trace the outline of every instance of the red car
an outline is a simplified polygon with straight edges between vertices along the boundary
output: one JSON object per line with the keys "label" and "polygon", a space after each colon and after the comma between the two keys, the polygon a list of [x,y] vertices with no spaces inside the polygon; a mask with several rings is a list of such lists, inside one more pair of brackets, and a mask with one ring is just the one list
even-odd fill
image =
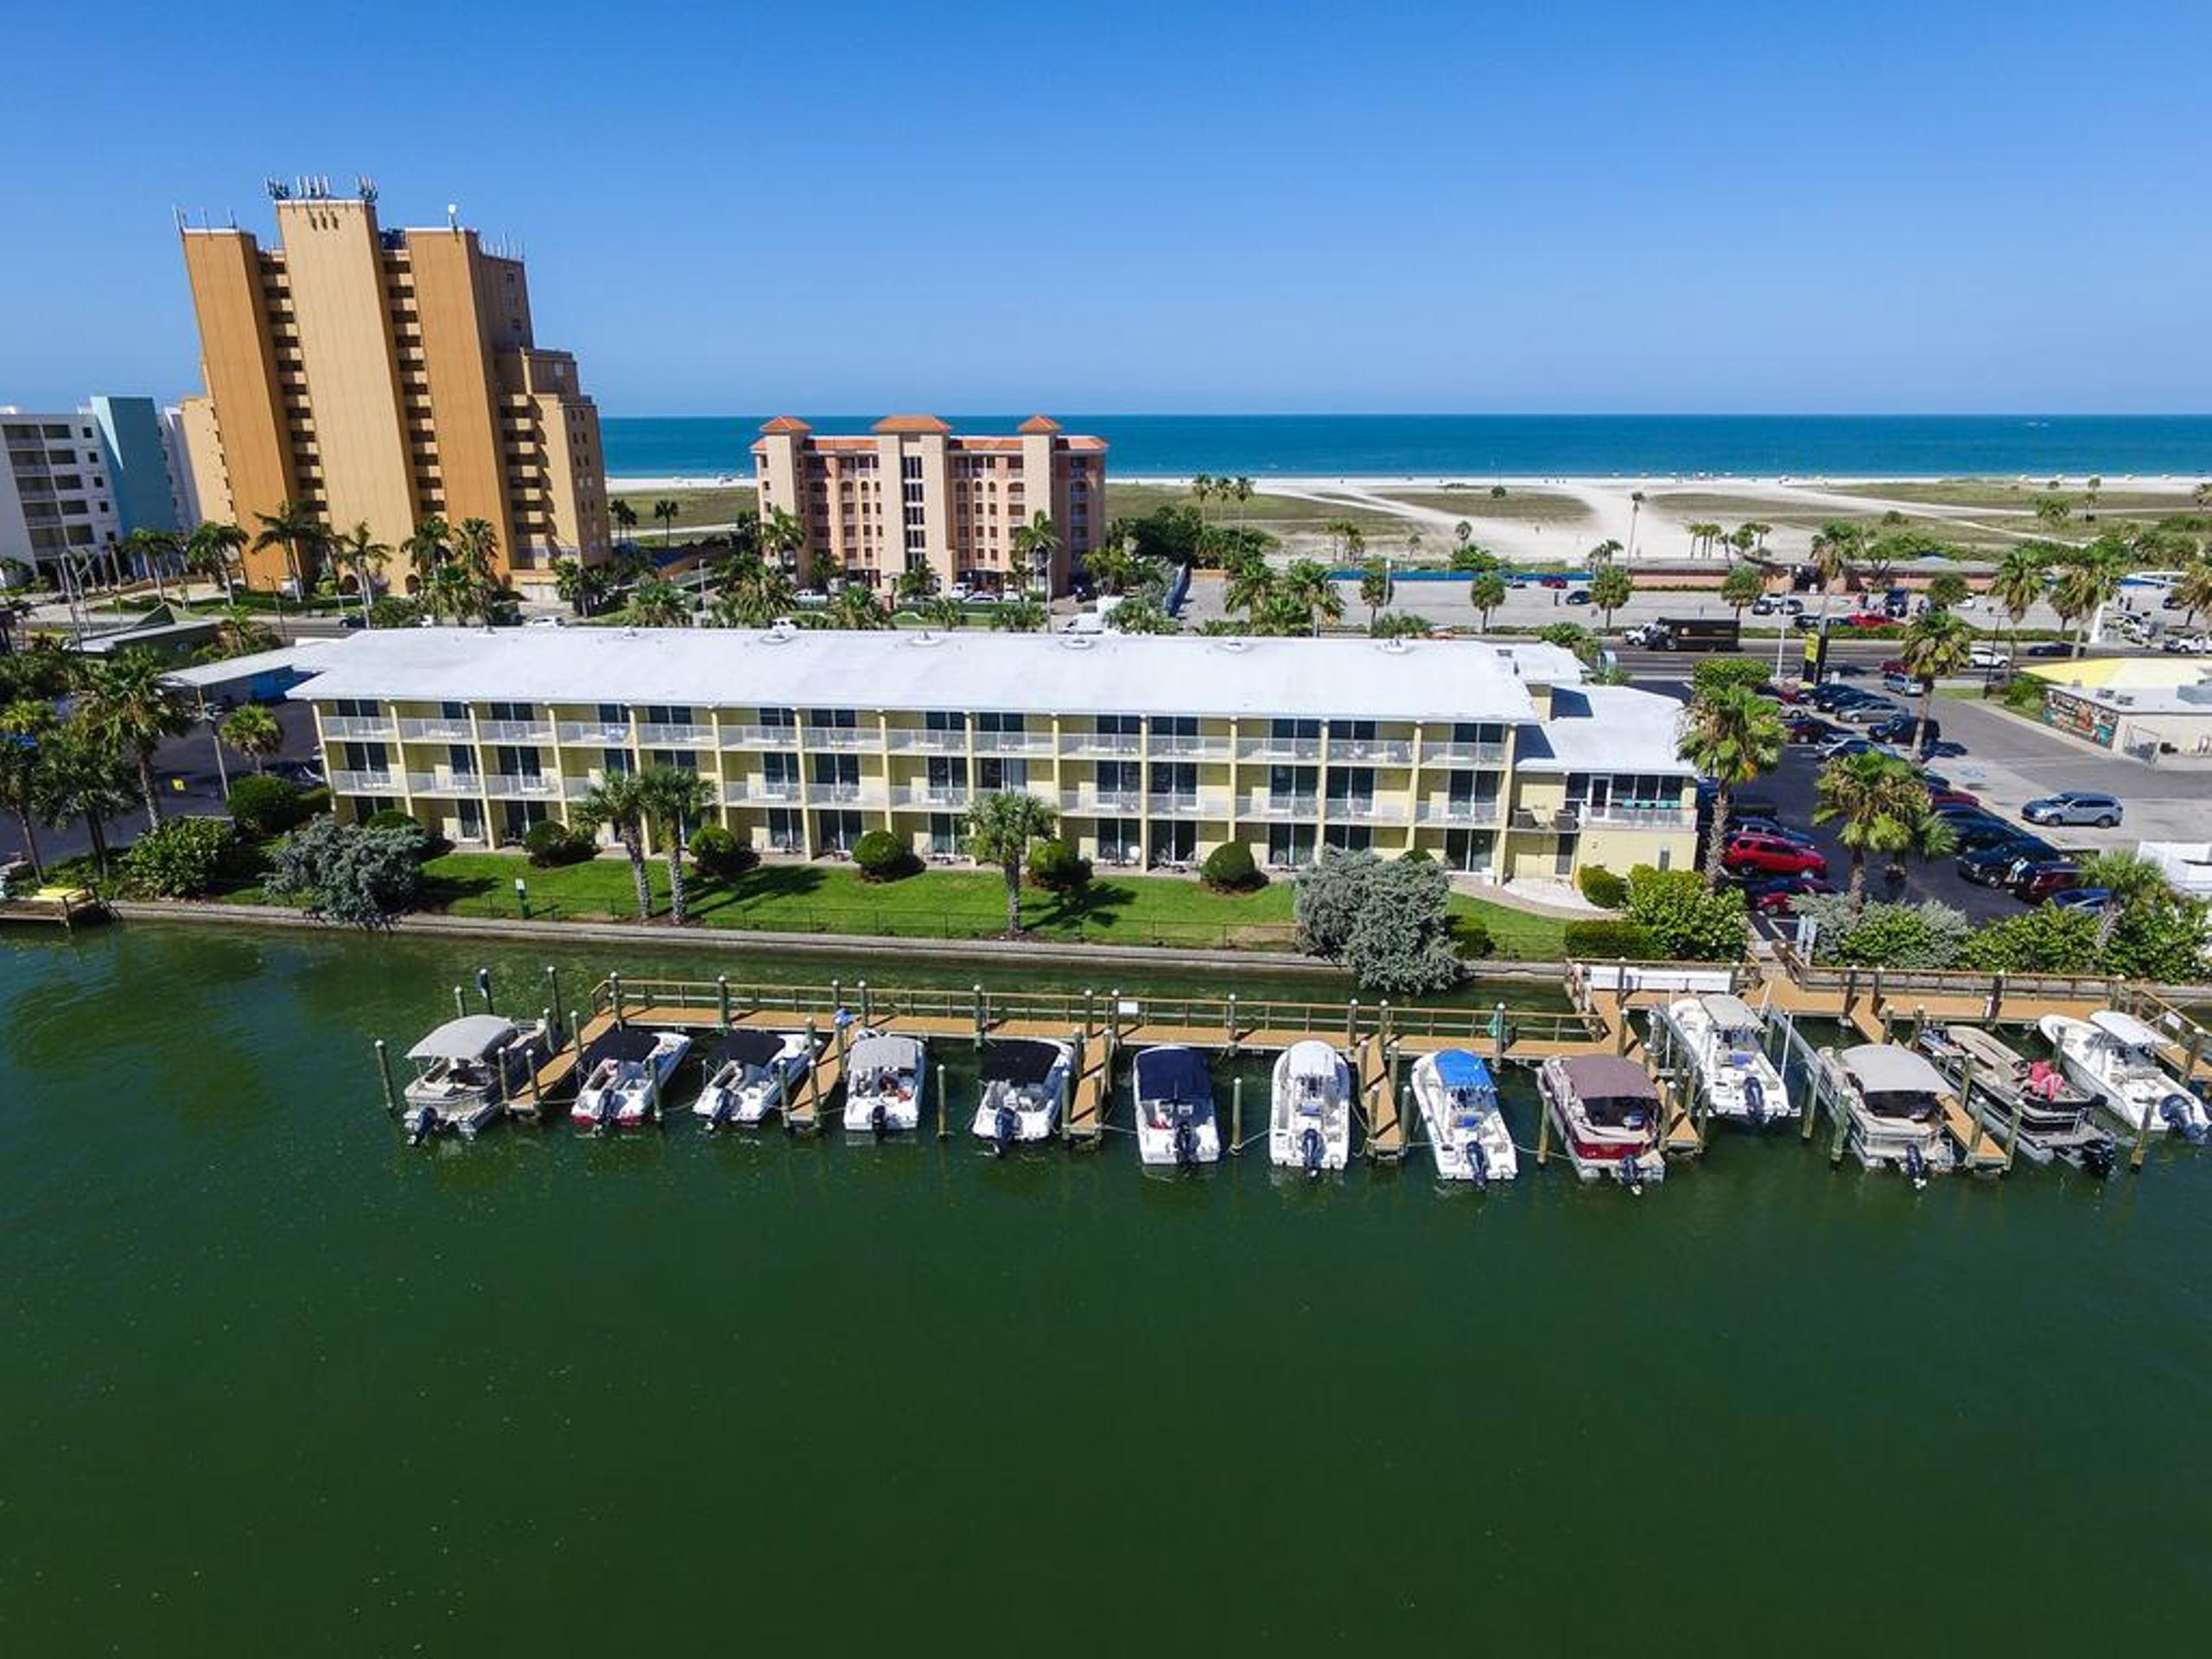
{"label": "red car", "polygon": [[1539,580],[1539,586],[1543,588],[1551,589],[1565,589],[1569,584],[1567,577],[1561,575],[1554,574],[1542,575]]}
{"label": "red car", "polygon": [[1822,878],[1808,874],[1770,877],[1757,880],[1745,888],[1752,910],[1762,915],[1787,915],[1792,913],[1794,899],[1801,896],[1831,893],[1835,890]]}
{"label": "red car", "polygon": [[2081,886],[2079,868],[2068,860],[2047,860],[2029,862],[2015,877],[2012,884],[2014,893],[2022,899],[2031,904],[2038,903],[2056,893]]}
{"label": "red car", "polygon": [[1896,622],[1896,619],[1883,612],[1866,611],[1853,613],[1842,619],[1841,626],[1855,628],[1872,628],[1890,626]]}
{"label": "red car", "polygon": [[1966,791],[1931,785],[1929,791],[1931,808],[1950,805],[1978,808],[1981,804],[1980,798]]}
{"label": "red car", "polygon": [[1809,874],[1825,877],[1827,872],[1827,860],[1818,851],[1778,836],[1757,833],[1731,834],[1723,855],[1723,867],[1732,873],[1771,875]]}

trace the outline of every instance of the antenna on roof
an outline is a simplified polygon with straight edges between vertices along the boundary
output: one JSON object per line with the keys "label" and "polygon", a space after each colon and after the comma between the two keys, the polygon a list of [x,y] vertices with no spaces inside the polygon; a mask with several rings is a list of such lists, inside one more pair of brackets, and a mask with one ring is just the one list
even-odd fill
{"label": "antenna on roof", "polygon": [[446,208],[449,230],[458,230],[458,208],[457,204],[448,202]]}
{"label": "antenna on roof", "polygon": [[281,178],[271,175],[264,180],[264,188],[270,200],[281,202],[290,199],[293,194],[292,187]]}
{"label": "antenna on roof", "polygon": [[377,201],[378,192],[374,180],[368,175],[357,175],[356,187],[358,198],[365,203],[372,205]]}

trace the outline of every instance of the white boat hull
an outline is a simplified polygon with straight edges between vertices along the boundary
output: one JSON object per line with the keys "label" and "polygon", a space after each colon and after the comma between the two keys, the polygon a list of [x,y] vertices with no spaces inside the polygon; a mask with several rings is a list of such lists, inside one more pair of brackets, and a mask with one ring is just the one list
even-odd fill
{"label": "white boat hull", "polygon": [[1439,1178],[1456,1181],[1510,1180],[1518,1177],[1517,1152],[1503,1116],[1494,1102],[1478,1113],[1479,1122],[1472,1129],[1459,1123],[1447,1092],[1438,1081],[1433,1065],[1425,1060],[1414,1067],[1413,1090]]}
{"label": "white boat hull", "polygon": [[[1015,1108],[1011,1113],[1015,1127],[1009,1139],[1017,1143],[1033,1143],[1051,1140],[1058,1131],[1058,1116],[1057,1101],[1042,1105]],[[976,1138],[988,1141],[997,1141],[996,1109],[987,1105],[979,1106],[971,1122],[971,1132]]]}
{"label": "white boat hull", "polygon": [[[1146,1166],[1173,1167],[1179,1165],[1173,1127],[1157,1127],[1140,1121],[1137,1130],[1141,1162]],[[1217,1124],[1211,1119],[1192,1126],[1191,1163],[1209,1164],[1219,1161],[1221,1149]]]}
{"label": "white boat hull", "polygon": [[2106,1115],[2131,1134],[2145,1130],[2153,1135],[2180,1132],[2191,1140],[2203,1138],[2212,1124],[2203,1103],[2152,1062],[2129,1060],[2127,1052],[2112,1044],[2100,1030],[2088,1022],[2050,1014],[2039,1022],[2038,1029],[2056,1051],[2068,1080],[2094,1097]]}
{"label": "white boat hull", "polygon": [[[1269,1150],[1271,1163],[1279,1167],[1317,1173],[1341,1172],[1348,1166],[1351,1136],[1351,1072],[1340,1056],[1319,1043],[1300,1043],[1278,1058],[1273,1073],[1270,1108]],[[1307,1096],[1295,1079],[1293,1058],[1309,1049],[1319,1049],[1328,1056],[1329,1078],[1318,1097]],[[1318,1067],[1321,1057],[1309,1053],[1303,1058]],[[1308,1136],[1312,1136],[1315,1150],[1309,1161]]]}

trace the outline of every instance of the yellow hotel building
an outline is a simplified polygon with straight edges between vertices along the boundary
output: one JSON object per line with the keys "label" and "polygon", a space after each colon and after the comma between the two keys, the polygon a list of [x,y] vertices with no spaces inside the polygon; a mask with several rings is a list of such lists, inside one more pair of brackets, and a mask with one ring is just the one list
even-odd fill
{"label": "yellow hotel building", "polygon": [[[257,515],[300,503],[340,535],[365,522],[377,540],[397,548],[424,518],[487,519],[497,531],[500,575],[543,584],[556,557],[605,558],[610,544],[598,419],[570,355],[535,345],[524,263],[483,250],[475,231],[457,226],[387,230],[379,226],[372,188],[344,200],[309,180],[274,202],[280,248],[264,248],[248,231],[181,226],[184,257],[200,331],[205,394],[185,400],[181,418],[193,477],[205,515],[258,531]],[[272,550],[245,554],[248,583],[270,588],[286,578],[284,555]]]}
{"label": "yellow hotel building", "polygon": [[1472,642],[796,630],[377,630],[320,648],[296,698],[313,704],[338,812],[354,820],[394,808],[459,843],[512,843],[540,818],[560,818],[606,774],[660,764],[696,771],[713,784],[720,823],[766,852],[804,859],[841,855],[868,830],[889,829],[926,858],[959,857],[964,811],[979,792],[1030,790],[1058,811],[1063,836],[1103,866],[1187,867],[1232,838],[1277,868],[1305,863],[1320,846],[1427,851],[1458,873],[1562,879],[1583,865],[1688,867],[1694,861],[1694,772],[1676,755],[1677,702],[1650,692],[1586,684],[1574,656],[1554,646]]}

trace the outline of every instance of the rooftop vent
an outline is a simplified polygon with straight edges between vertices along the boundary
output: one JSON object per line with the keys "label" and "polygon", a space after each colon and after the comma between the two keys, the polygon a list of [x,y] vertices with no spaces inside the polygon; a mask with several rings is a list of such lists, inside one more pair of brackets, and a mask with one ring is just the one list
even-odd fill
{"label": "rooftop vent", "polygon": [[1411,648],[1409,642],[1403,639],[1393,637],[1377,642],[1378,649],[1389,654],[1400,655],[1407,653]]}
{"label": "rooftop vent", "polygon": [[1087,651],[1092,649],[1096,642],[1096,636],[1070,633],[1063,633],[1056,636],[1063,648],[1073,651]]}
{"label": "rooftop vent", "polygon": [[915,648],[936,647],[944,644],[944,635],[924,628],[924,630],[907,635],[906,642],[909,647]]}
{"label": "rooftop vent", "polygon": [[1251,650],[1251,641],[1240,638],[1224,638],[1216,641],[1217,648],[1233,654],[1239,654]]}

